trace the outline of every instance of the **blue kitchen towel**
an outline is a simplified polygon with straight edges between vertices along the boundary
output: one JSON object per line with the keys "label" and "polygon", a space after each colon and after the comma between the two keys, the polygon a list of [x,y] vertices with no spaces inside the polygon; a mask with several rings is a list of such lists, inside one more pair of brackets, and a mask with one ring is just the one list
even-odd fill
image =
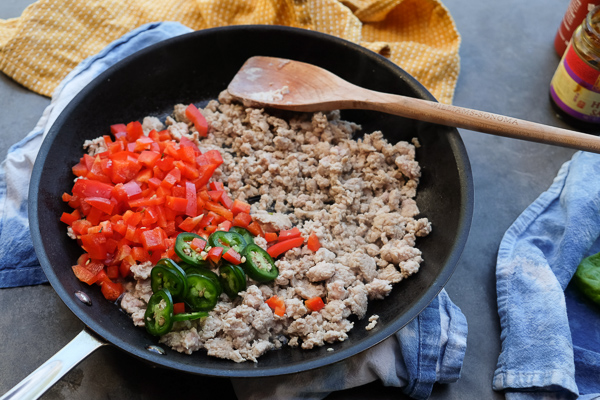
{"label": "blue kitchen towel", "polygon": [[[348,360],[321,369],[274,380],[253,379],[249,380],[234,380],[234,385],[240,398],[300,398],[313,399],[325,397],[329,392],[359,386],[380,378],[385,385],[402,387],[404,392],[416,399],[426,399],[430,394],[434,383],[454,383],[459,377],[466,349],[467,325],[465,317],[457,306],[452,303],[446,292],[442,291],[438,297],[416,318],[400,331],[380,344]],[[165,22],[145,25],[127,34],[110,45],[98,54],[85,60],[69,74],[56,90],[49,105],[34,130],[21,141],[10,148],[6,159],[0,168],[0,288],[30,285],[46,282],[46,278],[35,256],[30,237],[27,216],[27,203],[28,185],[34,161],[43,139],[56,118],[73,97],[96,76],[118,61],[144,47],[191,30],[178,23]],[[311,379],[310,393],[304,379]]]}
{"label": "blue kitchen towel", "polygon": [[493,381],[494,390],[506,390],[506,399],[579,399],[600,398],[600,309],[587,300],[574,288],[568,285],[579,264],[583,258],[600,251],[600,155],[579,152],[563,165],[550,188],[525,210],[507,231],[499,247],[496,272],[498,309],[500,318],[502,347]]}

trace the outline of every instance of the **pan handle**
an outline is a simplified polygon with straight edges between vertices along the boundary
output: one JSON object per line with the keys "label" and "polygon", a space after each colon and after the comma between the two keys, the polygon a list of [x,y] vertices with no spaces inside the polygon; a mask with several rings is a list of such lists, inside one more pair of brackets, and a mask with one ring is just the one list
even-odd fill
{"label": "pan handle", "polygon": [[76,337],[53,356],[33,372],[0,398],[0,400],[27,399],[36,400],[54,384],[75,366],[97,349],[107,343],[98,338],[86,329],[83,329]]}

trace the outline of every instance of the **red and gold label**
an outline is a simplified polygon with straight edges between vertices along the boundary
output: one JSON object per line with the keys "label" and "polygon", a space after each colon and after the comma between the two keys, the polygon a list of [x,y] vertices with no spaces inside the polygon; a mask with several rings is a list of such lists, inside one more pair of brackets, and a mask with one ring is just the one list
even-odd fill
{"label": "red and gold label", "polygon": [[580,58],[570,43],[553,77],[550,86],[550,92],[553,99],[557,106],[570,115],[581,120],[592,123],[600,123],[600,71],[594,68]]}

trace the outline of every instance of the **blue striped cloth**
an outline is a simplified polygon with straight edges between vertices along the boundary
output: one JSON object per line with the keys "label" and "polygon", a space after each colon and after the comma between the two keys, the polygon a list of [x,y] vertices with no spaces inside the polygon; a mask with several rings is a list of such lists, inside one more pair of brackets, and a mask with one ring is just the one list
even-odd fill
{"label": "blue striped cloth", "polygon": [[[459,378],[466,348],[467,325],[464,315],[450,300],[443,290],[440,295],[413,321],[395,335],[375,347],[348,360],[329,367],[284,378],[236,380],[232,381],[240,398],[254,399],[273,398],[289,398],[320,399],[333,391],[358,386],[379,379],[386,385],[401,387],[404,392],[416,399],[426,399],[430,395],[434,382],[445,383],[455,382]],[[69,74],[56,90],[51,102],[34,130],[23,140],[10,148],[6,159],[0,169],[0,288],[39,284],[47,281],[34,253],[27,220],[27,191],[34,160],[44,137],[53,122],[68,103],[79,91],[99,74],[123,58],[147,46],[191,30],[178,23],[165,22],[145,25],[127,34],[110,45],[98,54],[85,60]]]}
{"label": "blue striped cloth", "polygon": [[582,296],[569,282],[583,258],[600,251],[600,155],[579,152],[563,165],[550,188],[525,210],[507,231],[500,245],[496,269],[498,307],[501,323],[502,349],[493,381],[494,390],[506,390],[507,400],[534,399],[576,399],[600,399],[600,309]]}

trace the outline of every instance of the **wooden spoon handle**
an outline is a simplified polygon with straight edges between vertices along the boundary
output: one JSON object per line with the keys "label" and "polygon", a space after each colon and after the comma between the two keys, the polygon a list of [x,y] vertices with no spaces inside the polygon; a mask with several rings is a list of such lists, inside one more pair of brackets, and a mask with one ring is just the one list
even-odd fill
{"label": "wooden spoon handle", "polygon": [[365,90],[363,94],[364,99],[359,100],[356,108],[362,108],[394,114],[409,118],[487,133],[507,137],[566,147],[579,150],[600,153],[600,137],[592,135],[531,122],[501,115],[419,99]]}

